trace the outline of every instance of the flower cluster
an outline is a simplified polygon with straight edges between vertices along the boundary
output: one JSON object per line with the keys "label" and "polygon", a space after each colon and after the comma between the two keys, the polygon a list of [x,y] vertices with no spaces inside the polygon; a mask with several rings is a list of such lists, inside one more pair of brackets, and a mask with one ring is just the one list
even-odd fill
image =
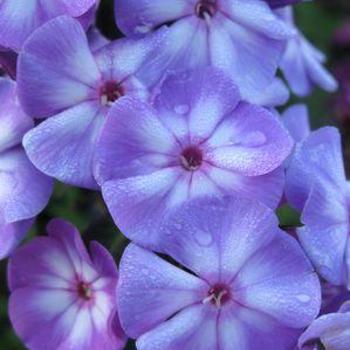
{"label": "flower cluster", "polygon": [[[289,101],[290,91],[299,96],[309,95],[316,85],[329,92],[337,90],[337,82],[324,67],[325,56],[304,37],[293,20],[293,5],[302,0],[115,0],[115,21],[125,37],[111,42],[94,27],[99,0],[31,0],[27,2],[4,0],[0,2],[0,64],[3,72],[0,84],[0,259],[8,258],[9,316],[16,333],[29,350],[118,350],[124,348],[128,338],[134,339],[138,350],[262,350],[350,349],[350,186],[346,179],[339,131],[332,126],[311,131],[306,105],[291,105],[280,115],[276,108]],[[47,234],[20,245],[36,217],[48,203],[54,180],[86,189],[100,191],[115,224],[131,242],[123,253],[118,271],[112,255],[97,242],[91,242],[87,251],[77,228],[62,219],[54,219],[47,225]],[[283,205],[300,213],[301,226],[282,230],[275,211]]]}

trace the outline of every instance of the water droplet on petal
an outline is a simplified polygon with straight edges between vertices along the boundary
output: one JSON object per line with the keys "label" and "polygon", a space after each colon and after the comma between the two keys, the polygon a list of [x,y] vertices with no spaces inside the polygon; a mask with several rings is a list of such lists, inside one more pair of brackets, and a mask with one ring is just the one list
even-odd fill
{"label": "water droplet on petal", "polygon": [[134,31],[135,31],[136,34],[145,34],[151,31],[152,28],[148,25],[147,24],[143,24],[143,25],[136,26]]}
{"label": "water droplet on petal", "polygon": [[241,141],[241,145],[249,147],[258,147],[262,145],[266,142],[266,138],[265,134],[259,131],[255,131],[246,135]]}
{"label": "water droplet on petal", "polygon": [[304,303],[306,303],[310,302],[311,298],[309,295],[303,294],[299,294],[298,296],[297,294],[297,298],[300,302]]}
{"label": "water droplet on petal", "polygon": [[211,245],[213,241],[213,237],[212,236],[209,232],[197,231],[194,234],[194,238],[195,240],[200,246],[207,247]]}
{"label": "water droplet on petal", "polygon": [[188,113],[190,109],[191,108],[187,105],[183,104],[184,105],[179,105],[175,106],[175,108],[174,109],[176,113],[180,115],[184,115]]}

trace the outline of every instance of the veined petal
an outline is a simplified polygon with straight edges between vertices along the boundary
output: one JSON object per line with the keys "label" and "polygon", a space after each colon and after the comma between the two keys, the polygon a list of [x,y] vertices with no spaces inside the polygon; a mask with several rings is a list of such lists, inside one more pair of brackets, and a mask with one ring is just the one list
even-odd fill
{"label": "veined petal", "polygon": [[53,185],[52,180],[37,170],[28,159],[24,151],[20,146],[9,150],[0,154],[0,203],[2,214],[6,223],[12,223],[32,218],[41,212],[47,204],[51,194]]}
{"label": "veined petal", "polygon": [[98,137],[99,138],[105,115],[96,101],[82,103],[59,114],[46,120],[30,131],[24,137],[23,144],[28,156],[35,166],[44,173],[57,179],[65,183],[92,189],[98,188],[92,173],[92,163]]}
{"label": "veined petal", "polygon": [[41,27],[27,40],[19,57],[17,79],[19,96],[24,109],[29,115],[38,118],[50,116],[95,96],[100,84],[100,73],[89,48],[88,40],[83,29],[78,21],[65,16],[61,16],[50,21]]}
{"label": "veined petal", "polygon": [[155,254],[135,245],[131,244],[124,253],[120,267],[120,277],[118,289],[118,303],[119,313],[123,327],[129,336],[136,338],[165,321],[179,311],[188,306],[200,302],[206,297],[209,286],[198,278],[178,268],[163,260]]}
{"label": "veined petal", "polygon": [[141,336],[136,343],[139,350],[166,350],[189,349],[193,349],[210,350],[217,349],[217,321],[218,311],[207,306],[200,305],[196,305],[185,309],[166,322]]}
{"label": "veined petal", "polygon": [[32,119],[25,114],[21,108],[17,97],[16,88],[16,83],[9,79],[0,78],[0,102],[1,106],[0,113],[0,152],[17,145],[21,143],[25,132],[32,128],[34,124]]}

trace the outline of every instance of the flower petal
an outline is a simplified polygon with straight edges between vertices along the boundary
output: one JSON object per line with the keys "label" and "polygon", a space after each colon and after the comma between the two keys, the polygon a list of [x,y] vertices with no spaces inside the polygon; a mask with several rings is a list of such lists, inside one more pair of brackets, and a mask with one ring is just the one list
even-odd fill
{"label": "flower petal", "polygon": [[25,135],[23,143],[28,156],[35,166],[47,175],[54,177],[65,183],[88,188],[95,189],[98,187],[92,173],[92,163],[97,141],[104,121],[104,117],[99,105],[93,102],[86,102],[80,104],[44,121]]}
{"label": "flower petal", "polygon": [[344,192],[346,185],[345,174],[343,162],[340,136],[339,131],[335,128],[329,127],[325,127],[311,133],[310,136],[301,143],[296,145],[296,147],[287,169],[286,176],[286,196],[288,201],[295,209],[302,210],[308,197],[314,182],[316,178],[332,182],[337,186],[339,191]]}
{"label": "flower petal", "polygon": [[166,322],[140,337],[136,342],[138,350],[167,350],[190,349],[212,350],[217,348],[217,310],[203,305],[196,305],[185,309]]}
{"label": "flower petal", "polygon": [[26,234],[29,230],[32,225],[34,220],[31,219],[27,220],[20,221],[10,224],[5,223],[0,216],[0,259],[6,258],[15,250]]}
{"label": "flower petal", "polygon": [[311,132],[311,128],[309,120],[308,110],[306,105],[300,104],[295,104],[284,111],[282,115],[282,119],[283,123],[290,133],[293,138],[296,142],[300,142],[308,136]]}
{"label": "flower petal", "polygon": [[215,284],[219,281],[223,283],[230,282],[235,275],[250,257],[261,247],[265,245],[274,237],[277,224],[277,219],[271,210],[261,204],[246,199],[227,197],[212,198],[206,197],[199,199],[195,199],[184,205],[169,217],[159,229],[164,239],[159,240],[157,250],[167,254],[206,280]]}
{"label": "flower petal", "polygon": [[0,152],[22,143],[22,139],[25,132],[32,128],[34,124],[32,119],[27,116],[22,110],[19,103],[16,92],[16,83],[9,79],[0,78],[0,102],[1,106],[0,113]]}
{"label": "flower petal", "polygon": [[236,304],[233,307],[229,308],[224,308],[221,310],[218,322],[219,338],[219,346],[220,350],[234,350],[238,349],[243,350],[257,349],[272,350],[278,350],[293,349],[301,331],[282,326],[279,322],[265,314]]}
{"label": "flower petal", "polygon": [[100,73],[89,48],[88,40],[83,29],[77,20],[64,16],[52,20],[41,27],[27,40],[19,57],[17,79],[19,96],[24,109],[29,115],[37,118],[48,117],[63,110],[95,96],[99,87]]}
{"label": "flower petal", "polygon": [[38,171],[29,161],[21,147],[16,147],[0,154],[0,205],[4,218],[7,223],[12,223],[32,218],[42,211],[48,202],[51,195],[53,185],[52,180]]}
{"label": "flower petal", "polygon": [[346,273],[345,268],[346,245],[348,241],[349,230],[348,213],[348,208],[343,194],[333,183],[318,181],[314,183],[309,197],[306,202],[302,215],[301,220],[305,226],[298,229],[297,234],[304,249],[313,263],[319,274],[325,279],[333,284],[338,285],[344,283],[344,278]]}
{"label": "flower petal", "polygon": [[349,329],[350,319],[350,313],[339,313],[335,314],[330,314],[324,315],[319,318],[313,322],[310,326],[301,336],[299,340],[299,349],[309,349],[307,347],[317,343],[317,340],[320,340],[326,349],[343,350],[349,349],[350,345],[350,333]]}
{"label": "flower petal", "polygon": [[209,286],[198,278],[178,268],[163,260],[153,253],[131,244],[124,253],[120,267],[120,276],[118,290],[118,303],[119,313],[122,325],[129,336],[136,338],[160,324],[179,311],[188,306],[199,302],[206,297]]}
{"label": "flower petal", "polygon": [[193,1],[185,0],[174,0],[166,4],[165,4],[163,0],[154,0],[150,3],[145,0],[129,0],[127,1],[115,1],[115,17],[117,20],[118,27],[127,35],[133,37],[143,35],[162,24],[166,23],[185,16],[194,13],[194,3],[192,6]]}
{"label": "flower petal", "polygon": [[[249,29],[230,20],[222,14],[218,14],[212,19],[211,28],[208,39],[210,52],[210,61],[213,66],[223,69],[230,75],[238,87],[244,100],[254,103],[261,100],[261,91],[264,91],[273,82],[280,58],[283,52],[284,45],[282,41],[274,40]],[[260,54],[264,51],[264,55]]]}
{"label": "flower petal", "polygon": [[278,168],[291,152],[293,143],[288,133],[274,116],[270,112],[263,108],[247,104],[240,104],[238,108],[228,115],[215,131],[207,143],[210,150],[206,156],[209,162],[215,166],[236,172],[238,174],[248,176],[257,176],[266,174]]}
{"label": "flower petal", "polygon": [[310,263],[295,239],[275,228],[275,238],[268,244],[263,247],[247,260],[243,268],[235,278],[232,285],[234,298],[238,303],[252,309],[262,312],[271,316],[287,327],[297,328],[301,329],[310,324],[319,313],[321,301],[321,293],[319,280]]}
{"label": "flower petal", "polygon": [[103,128],[96,152],[94,171],[97,181],[101,184],[109,180],[135,176],[151,173],[153,171],[164,168],[174,161],[173,151],[178,148],[174,135],[165,127],[155,111],[148,105],[138,100],[129,97],[125,97],[112,107],[108,115],[107,120]]}
{"label": "flower petal", "polygon": [[213,68],[204,68],[185,73],[168,76],[162,85],[160,93],[155,100],[155,107],[164,118],[169,130],[176,123],[178,119],[184,119],[184,123],[188,125],[189,137],[189,142],[196,142],[207,139],[212,133],[224,117],[235,109],[240,99],[239,92],[231,79],[223,71]]}

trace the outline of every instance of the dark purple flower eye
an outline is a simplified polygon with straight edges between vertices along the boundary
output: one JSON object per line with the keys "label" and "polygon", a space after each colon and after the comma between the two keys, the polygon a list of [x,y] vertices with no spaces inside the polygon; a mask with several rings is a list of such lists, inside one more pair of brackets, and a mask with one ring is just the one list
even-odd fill
{"label": "dark purple flower eye", "polygon": [[209,290],[208,297],[202,302],[206,303],[210,303],[209,302],[214,305],[218,308],[220,308],[224,305],[231,300],[231,296],[230,287],[223,284],[216,284]]}
{"label": "dark purple flower eye", "polygon": [[180,157],[181,163],[184,168],[189,171],[194,171],[198,169],[201,165],[203,160],[203,156],[202,152],[198,147],[194,146],[190,146],[186,148],[185,148]]}
{"label": "dark purple flower eye", "polygon": [[195,9],[196,13],[197,16],[203,19],[205,19],[206,16],[210,16],[210,17],[214,16],[217,10],[216,1],[214,0],[203,0],[198,2]]}
{"label": "dark purple flower eye", "polygon": [[101,99],[101,103],[104,105],[115,102],[116,100],[125,95],[125,91],[122,85],[118,83],[115,81],[108,81],[104,83],[104,84],[101,88],[100,93]]}
{"label": "dark purple flower eye", "polygon": [[87,301],[91,300],[93,296],[93,292],[89,283],[83,282],[82,281],[78,283],[77,290],[78,297]]}

